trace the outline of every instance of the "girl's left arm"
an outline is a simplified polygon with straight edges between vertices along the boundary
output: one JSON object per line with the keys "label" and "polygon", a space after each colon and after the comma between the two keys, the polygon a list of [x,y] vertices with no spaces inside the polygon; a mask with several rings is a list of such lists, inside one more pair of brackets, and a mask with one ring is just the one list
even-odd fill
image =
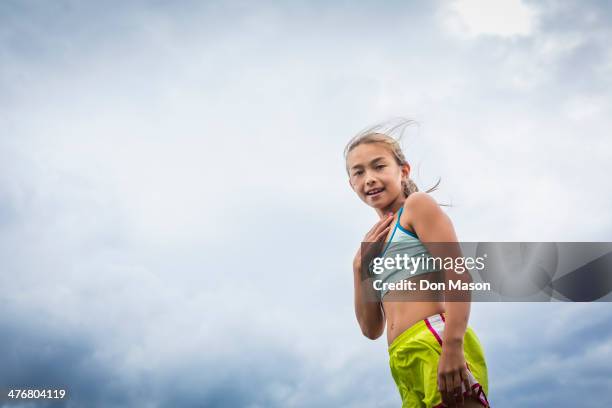
{"label": "girl's left arm", "polygon": [[[456,292],[446,290],[446,295],[453,295],[453,301],[445,301],[446,317],[445,327],[442,344],[442,353],[438,370],[439,387],[444,400],[453,399],[453,395],[458,392],[460,401],[464,400],[461,390],[461,383],[465,384],[469,394],[471,390],[468,381],[465,358],[463,352],[463,339],[467,329],[470,311],[471,299],[469,292],[463,293],[458,297]],[[442,210],[436,201],[428,193],[417,192],[410,195],[404,205],[406,210],[411,216],[412,226],[420,239],[433,257],[438,257],[442,258],[451,257],[455,259],[462,256],[455,231],[450,219]],[[448,280],[459,280],[463,283],[468,283],[472,281],[469,272],[459,274],[453,269],[446,269],[444,281],[448,287]]]}

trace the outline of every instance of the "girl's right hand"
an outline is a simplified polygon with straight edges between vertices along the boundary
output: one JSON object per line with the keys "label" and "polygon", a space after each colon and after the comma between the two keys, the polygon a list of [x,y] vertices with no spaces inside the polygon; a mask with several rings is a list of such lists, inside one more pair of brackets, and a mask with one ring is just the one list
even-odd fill
{"label": "girl's right hand", "polygon": [[[390,229],[392,221],[394,217],[394,213],[390,213],[385,217],[381,218],[368,232],[363,239],[363,243],[359,248],[354,259],[353,266],[355,270],[361,270],[363,264],[368,265],[372,259],[380,253],[385,241],[385,239]],[[362,255],[362,247],[366,251]]]}

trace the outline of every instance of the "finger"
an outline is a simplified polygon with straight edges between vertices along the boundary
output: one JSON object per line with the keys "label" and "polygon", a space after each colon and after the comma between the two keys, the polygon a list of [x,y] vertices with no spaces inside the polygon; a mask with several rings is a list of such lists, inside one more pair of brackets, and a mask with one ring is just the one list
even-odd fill
{"label": "finger", "polygon": [[456,372],[453,376],[454,392],[454,400],[459,403],[459,407],[464,405],[464,399],[461,385],[462,385],[461,379],[460,372]]}
{"label": "finger", "polygon": [[390,214],[385,217],[381,218],[375,225],[374,223],[374,232],[381,229],[390,224],[394,217],[393,218],[393,214]]}
{"label": "finger", "polygon": [[449,405],[449,403],[446,391],[446,385],[445,378],[443,375],[439,375],[438,378],[438,388],[442,398],[442,400],[445,405]]}
{"label": "finger", "polygon": [[445,375],[441,375],[439,380],[440,386],[440,390],[444,404],[448,406],[449,407],[453,407],[454,405],[453,398],[452,400],[451,393],[448,387],[450,386],[449,382],[449,378]]}
{"label": "finger", "polygon": [[365,238],[365,242],[374,242],[378,241],[381,234],[385,235],[384,234],[384,232],[389,230],[390,226],[384,226],[380,229],[378,229],[371,234],[370,234]]}
{"label": "finger", "polygon": [[375,236],[379,234],[381,230],[382,230],[390,226],[392,219],[393,221],[393,216],[390,216],[385,219],[381,220],[380,224],[376,226],[375,231],[371,234]]}
{"label": "finger", "polygon": [[376,223],[365,235],[364,238],[364,242],[367,242],[368,240],[368,238],[372,233],[375,229],[377,225]]}
{"label": "finger", "polygon": [[389,216],[381,218],[380,220],[375,223],[371,229],[367,232],[365,236],[364,241],[369,242],[368,238],[377,235],[377,232],[382,225],[392,219],[392,214],[389,215]]}
{"label": "finger", "polygon": [[382,230],[374,239],[375,242],[379,241],[385,238],[388,233],[390,229],[390,226],[388,226]]}
{"label": "finger", "polygon": [[367,232],[366,237],[374,234],[377,229],[381,224],[385,222],[388,217],[384,217],[380,219],[371,227],[371,229]]}
{"label": "finger", "polygon": [[457,399],[455,395],[454,382],[453,376],[450,372],[446,376],[446,386],[447,398],[449,402],[450,407],[456,407],[457,405]]}
{"label": "finger", "polygon": [[469,375],[467,371],[468,370],[462,370],[461,374],[462,380],[463,383],[466,389],[467,395],[470,396],[472,395],[472,391],[470,382],[469,381]]}

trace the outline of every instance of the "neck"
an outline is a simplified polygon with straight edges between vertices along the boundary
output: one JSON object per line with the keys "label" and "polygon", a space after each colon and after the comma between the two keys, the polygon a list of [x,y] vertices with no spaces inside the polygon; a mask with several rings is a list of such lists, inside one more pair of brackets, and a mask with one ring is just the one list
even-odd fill
{"label": "neck", "polygon": [[392,202],[387,206],[382,208],[376,208],[376,211],[380,218],[386,217],[385,216],[389,213],[394,213],[398,212],[400,208],[404,206],[405,198],[402,193],[397,199]]}

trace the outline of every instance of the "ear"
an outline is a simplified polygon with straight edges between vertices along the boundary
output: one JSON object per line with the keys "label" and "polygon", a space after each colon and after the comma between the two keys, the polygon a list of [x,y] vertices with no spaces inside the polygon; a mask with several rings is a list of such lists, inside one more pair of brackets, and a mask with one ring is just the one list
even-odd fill
{"label": "ear", "polygon": [[411,170],[410,165],[407,163],[403,164],[401,169],[402,177],[403,178],[408,178]]}

